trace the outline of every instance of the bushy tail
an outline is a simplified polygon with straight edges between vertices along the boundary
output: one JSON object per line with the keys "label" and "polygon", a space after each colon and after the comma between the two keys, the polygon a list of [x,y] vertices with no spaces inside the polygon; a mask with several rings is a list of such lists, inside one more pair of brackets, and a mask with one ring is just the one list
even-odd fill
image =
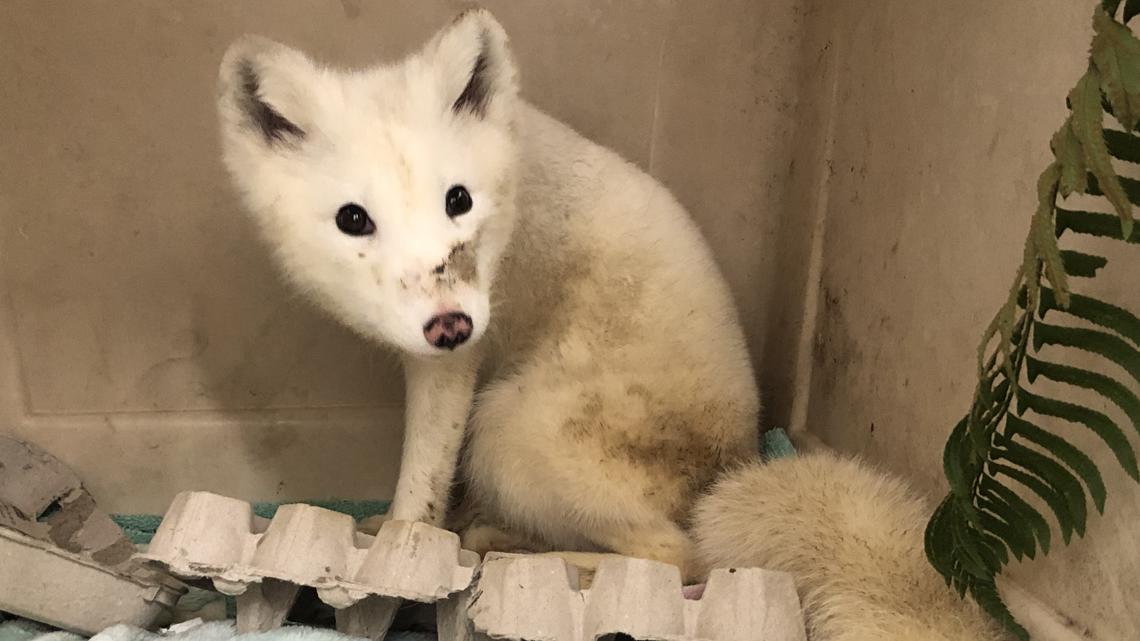
{"label": "bushy tail", "polygon": [[923,556],[923,532],[930,512],[924,501],[899,479],[877,472],[856,460],[832,454],[818,453],[750,465],[725,476],[697,505],[693,521],[698,558],[705,567],[757,566],[788,572],[796,579],[811,641],[995,641],[1006,637],[972,602],[962,600],[949,589]]}

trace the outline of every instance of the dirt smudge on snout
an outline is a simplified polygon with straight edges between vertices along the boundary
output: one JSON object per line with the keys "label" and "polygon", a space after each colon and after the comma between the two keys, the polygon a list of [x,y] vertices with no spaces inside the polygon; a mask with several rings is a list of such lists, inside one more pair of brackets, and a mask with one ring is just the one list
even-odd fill
{"label": "dirt smudge on snout", "polygon": [[453,246],[446,258],[431,271],[432,283],[439,288],[444,288],[453,286],[458,282],[470,283],[475,281],[478,275],[477,256],[478,238],[471,241],[464,241]]}
{"label": "dirt smudge on snout", "polygon": [[474,241],[457,244],[452,250],[447,259],[448,269],[458,281],[465,282],[473,281],[477,276],[476,245]]}

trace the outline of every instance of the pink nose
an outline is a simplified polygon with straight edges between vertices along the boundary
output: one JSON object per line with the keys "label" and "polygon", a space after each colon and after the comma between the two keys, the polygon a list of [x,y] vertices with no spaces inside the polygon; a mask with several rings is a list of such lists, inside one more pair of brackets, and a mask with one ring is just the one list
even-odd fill
{"label": "pink nose", "polygon": [[469,339],[473,329],[472,319],[466,314],[459,312],[451,312],[434,316],[423,328],[424,336],[428,343],[438,348],[452,350]]}

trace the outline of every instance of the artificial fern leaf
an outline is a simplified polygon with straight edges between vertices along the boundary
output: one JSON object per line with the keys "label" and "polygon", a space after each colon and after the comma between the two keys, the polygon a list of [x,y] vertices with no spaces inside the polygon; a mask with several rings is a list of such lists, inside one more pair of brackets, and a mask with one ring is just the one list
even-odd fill
{"label": "artificial fern leaf", "polygon": [[1118,176],[1118,179],[1124,189],[1127,196],[1130,202],[1135,205],[1140,205],[1140,180],[1135,179],[1123,176]]}
{"label": "artificial fern leaf", "polygon": [[[1038,396],[1022,389],[1018,397],[1019,413],[1029,409],[1040,415],[1057,417],[1089,428],[1108,445],[1122,466],[1133,479],[1140,480],[1140,470],[1137,466],[1137,459],[1124,432],[1106,414],[1076,404]],[[1060,458],[1058,452],[1050,451]],[[1010,415],[1009,420],[1016,419]]]}
{"label": "artificial fern leaf", "polygon": [[[1005,398],[1010,388],[1010,384],[1009,380],[1005,378],[1001,378],[993,388],[992,390],[993,398],[998,399]],[[1021,339],[1018,336],[1019,332],[1014,332],[1014,338],[1015,342]]]}
{"label": "artificial fern leaf", "polygon": [[1055,212],[1057,231],[1059,236],[1068,230],[1080,234],[1119,239],[1127,239],[1127,242],[1140,244],[1140,229],[1134,230],[1132,234],[1126,237],[1121,233],[1121,227],[1117,218],[1107,214],[1077,210],[1069,210],[1058,207]]}
{"label": "artificial fern leaf", "polygon": [[1039,375],[1051,380],[1088,389],[1097,393],[1111,401],[1123,410],[1135,428],[1140,432],[1140,399],[1124,385],[1109,377],[1093,372],[1069,366],[1044,361],[1029,357],[1026,363],[1027,377],[1031,384]]}
{"label": "artificial fern leaf", "polygon": [[1010,520],[1016,520],[1016,515],[1011,519],[1007,519],[1008,513],[1003,511],[1001,506],[990,500],[984,499],[978,503],[983,509],[982,520],[987,531],[993,533],[1005,544],[1016,559],[1020,560],[1026,556],[1032,557],[1035,545],[1031,532],[1027,538],[1023,530],[1010,524]]}
{"label": "artificial fern leaf", "polygon": [[[1097,69],[1102,89],[1113,110],[1113,114],[1126,130],[1134,129],[1140,116],[1140,43],[1127,27],[1117,22],[1102,11],[1096,11],[1093,22],[1095,34],[1092,45],[1091,57]],[[1125,15],[1129,13],[1129,5],[1125,6]]]}
{"label": "artificial fern leaf", "polygon": [[1135,135],[1113,129],[1104,129],[1106,144],[1109,150],[1110,155],[1120,160],[1133,163],[1140,163],[1140,139]]}
{"label": "artificial fern leaf", "polygon": [[[1072,128],[1072,121],[1070,117],[1054,135],[1050,145],[1061,169],[1059,186],[1061,194],[1066,197],[1073,193],[1083,193],[1087,188],[1087,178],[1088,170],[1081,145]],[[1050,208],[1053,202],[1047,201]],[[1046,197],[1039,200],[1048,200]]]}
{"label": "artificial fern leaf", "polygon": [[1063,499],[1066,508],[1065,512],[1056,514],[1059,520],[1066,515],[1070,516],[1072,529],[1083,537],[1086,529],[1088,513],[1083,487],[1076,477],[1052,458],[1009,439],[1004,444],[1005,449],[998,456],[1023,469],[1046,484]]}
{"label": "artificial fern leaf", "polygon": [[1092,459],[1061,437],[1045,430],[1028,421],[1015,416],[1009,416],[1007,421],[1011,435],[1020,436],[1049,452],[1081,477],[1088,489],[1099,512],[1103,513],[1107,492],[1101,475]]}
{"label": "artificial fern leaf", "polygon": [[[1038,183],[1038,208],[1031,224],[1031,238],[1035,251],[1026,255],[1026,264],[1022,266],[1026,273],[1031,273],[1035,262],[1041,260],[1046,278],[1053,286],[1057,297],[1063,306],[1067,304],[1069,288],[1066,274],[1058,245],[1052,216],[1058,190],[1058,182],[1063,180],[1063,171],[1060,162],[1054,162],[1040,175]],[[1028,294],[1029,300],[1036,301],[1039,282],[1035,278],[1027,283],[1029,287]],[[1087,181],[1082,187],[1087,189]]]}
{"label": "artificial fern leaf", "polygon": [[975,550],[985,569],[983,574],[973,576],[977,580],[985,581],[991,579],[994,572],[1008,562],[1008,555],[1004,545],[998,546],[1000,542],[992,535],[980,527],[969,535],[968,541],[977,540],[978,546]]}
{"label": "artificial fern leaf", "polygon": [[[977,420],[980,425],[990,426],[995,415],[989,412],[976,417],[967,416],[962,430],[969,436],[970,449],[961,453],[963,470],[971,478],[976,477],[981,471],[979,467],[980,463],[979,458],[990,448],[990,437],[986,429],[968,429],[971,419]],[[1004,369],[981,380],[977,392],[978,397],[986,399],[982,406],[989,407],[999,406],[1006,402],[1009,397],[1011,388]],[[1008,361],[1003,365],[1011,369],[1015,366],[1012,361]],[[986,365],[987,369],[992,368],[995,364],[992,362]],[[1017,336],[1019,332],[1015,329],[1012,335]]]}
{"label": "artificial fern leaf", "polygon": [[1124,236],[1130,235],[1132,230],[1131,204],[1118,176],[1113,169],[1104,136],[1103,129],[1099,74],[1095,66],[1090,68],[1069,94],[1069,98],[1072,108],[1072,129],[1081,144],[1086,164],[1100,189],[1114,207],[1121,221],[1121,228]]}
{"label": "artificial fern leaf", "polygon": [[1129,340],[1136,345],[1140,345],[1140,320],[1126,309],[1088,297],[1080,295],[1071,295],[1067,306],[1060,306],[1052,291],[1043,287],[1040,298],[1039,316],[1044,319],[1050,310],[1060,310],[1071,315],[1113,331]]}
{"label": "artificial fern leaf", "polygon": [[[1067,501],[1062,493],[1052,486],[1033,475],[1020,469],[1000,463],[991,463],[990,466],[994,472],[999,473],[1021,484],[1042,498],[1052,511],[1062,535],[1063,542],[1068,544],[1076,527],[1076,519],[1069,507]],[[994,458],[1004,458],[1003,454],[999,451]]]}
{"label": "artificial fern leaf", "polygon": [[955,444],[954,448],[947,447],[944,451],[943,456],[944,471],[948,479],[952,493],[964,497],[969,495],[971,491],[970,485],[966,480],[966,474],[962,466],[960,442],[965,433],[967,418],[963,418],[952,431],[949,440]]}
{"label": "artificial fern leaf", "polygon": [[[1119,406],[1140,431],[1140,399],[1123,383],[1108,375],[1040,359],[1039,352],[1046,346],[1062,355],[1077,349],[1109,359],[1140,383],[1140,320],[1128,310],[1070,290],[1070,277],[1093,278],[1108,264],[1105,257],[1059,247],[1066,232],[1140,243],[1140,227],[1133,226],[1132,205],[1140,206],[1140,181],[1117,176],[1113,159],[1140,164],[1140,138],[1130,133],[1140,122],[1140,43],[1125,26],[1113,20],[1121,0],[1104,0],[1093,16],[1095,36],[1087,71],[1068,95],[1069,117],[1049,142],[1054,158],[1037,180],[1037,204],[1023,248],[1023,258],[1003,303],[987,327],[977,351],[977,385],[969,412],[952,430],[943,455],[943,468],[951,490],[931,518],[924,539],[928,560],[960,595],[969,594],[983,609],[1021,639],[1029,638],[1000,600],[995,577],[1012,558],[1033,558],[1038,548],[1048,553],[1053,535],[1045,513],[1018,492],[1035,494],[1049,507],[1065,544],[1086,532],[1089,498],[1097,511],[1104,511],[1108,490],[1093,458],[1049,428],[1055,422],[1084,426],[1100,437],[1131,477],[1140,481],[1140,465],[1124,430],[1109,416],[1092,408],[1041,394],[1030,388],[1041,377],[1074,388],[1089,390]],[[1116,215],[1057,207],[1057,199],[1077,193],[1105,197]],[[1140,13],[1140,0],[1127,0],[1124,5],[1127,18]],[[1126,131],[1104,126],[1105,112],[1113,115]],[[1044,322],[1059,317],[1064,325]]]}
{"label": "artificial fern leaf", "polygon": [[1030,548],[1035,546],[1032,536],[1026,537],[1022,536],[1025,532],[1019,528],[1014,528],[1010,523],[1010,511],[1003,505],[987,497],[981,497],[978,501],[979,512],[986,531],[992,533],[1000,539],[1017,558],[1021,558],[1028,542]]}
{"label": "artificial fern leaf", "polygon": [[974,587],[971,592],[977,603],[992,617],[1022,641],[1029,639],[1028,631],[1019,624],[1001,599],[994,582],[990,582]]}
{"label": "artificial fern leaf", "polygon": [[[1018,342],[1013,338],[1016,330],[1013,317],[1020,289],[1018,280],[1011,288],[1005,303],[987,326],[978,349],[979,376],[985,377],[1000,353],[1001,359],[1001,366],[1009,378],[1013,378],[1015,374],[1015,368],[1012,359],[1011,344]],[[997,351],[991,359],[989,364],[981,365],[985,360],[985,350],[996,335],[999,339],[997,345]],[[1025,253],[1029,256],[1035,246],[1032,236],[1025,243]],[[989,383],[979,386],[980,393],[988,389]],[[976,434],[970,433],[976,445],[980,437]]]}
{"label": "artificial fern leaf", "polygon": [[947,496],[936,508],[930,520],[931,526],[924,532],[924,543],[927,556],[933,565],[946,580],[947,586],[951,583],[954,572],[954,560],[951,554],[953,547],[952,533],[947,525],[947,516],[952,498]]}
{"label": "artificial fern leaf", "polygon": [[[1133,179],[1118,176],[1117,181],[1123,189],[1125,196],[1130,203],[1136,205],[1140,205],[1140,181]],[[1095,175],[1091,173],[1085,178],[1088,182],[1088,186],[1085,193],[1090,195],[1101,196],[1106,196]]]}
{"label": "artificial fern leaf", "polygon": [[[1048,553],[1051,545],[1051,531],[1047,521],[1039,512],[1013,491],[988,476],[983,476],[979,485],[986,498],[1003,506],[1013,518],[1006,521],[1012,522],[1023,521],[1029,525],[1033,536],[1044,553]],[[1033,547],[1029,546],[1028,557],[1034,558]]]}
{"label": "artificial fern leaf", "polygon": [[1044,345],[1074,347],[1106,357],[1122,367],[1135,379],[1140,383],[1140,352],[1117,336],[1093,329],[1073,327],[1061,327],[1040,322],[1035,325],[1034,346],[1037,351]]}
{"label": "artificial fern leaf", "polygon": [[[958,557],[961,569],[973,577],[987,580],[992,578],[996,569],[1001,566],[992,560],[987,560],[982,550],[982,544],[979,537],[974,534],[967,520],[957,519],[952,522],[952,528],[954,547],[961,553]],[[951,504],[951,513],[961,508],[960,504]]]}
{"label": "artificial fern leaf", "polygon": [[1063,268],[1069,276],[1076,277],[1091,278],[1095,277],[1098,270],[1104,267],[1107,263],[1107,259],[1103,257],[1071,250],[1062,250],[1061,255]]}
{"label": "artificial fern leaf", "polygon": [[982,550],[983,550],[989,567],[995,570],[1009,563],[1010,557],[1009,549],[1005,543],[1001,538],[996,536],[987,528],[982,534],[983,544]]}
{"label": "artificial fern leaf", "polygon": [[1123,18],[1123,22],[1126,23],[1134,16],[1140,14],[1140,0],[1126,0]]}

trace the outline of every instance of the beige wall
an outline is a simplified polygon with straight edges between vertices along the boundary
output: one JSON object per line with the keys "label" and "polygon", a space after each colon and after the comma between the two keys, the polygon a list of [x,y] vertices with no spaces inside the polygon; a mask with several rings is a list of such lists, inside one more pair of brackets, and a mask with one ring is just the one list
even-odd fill
{"label": "beige wall", "polygon": [[[910,477],[933,496],[945,492],[940,456],[948,430],[968,408],[974,383],[974,349],[986,324],[1003,300],[1019,258],[1029,216],[1035,207],[1035,178],[1050,160],[1048,141],[1065,116],[1064,95],[1084,70],[1093,1],[942,2],[821,0],[815,3],[805,45],[805,127],[821,129],[833,122],[829,166],[817,164],[819,190],[799,193],[804,203],[822,203],[824,239],[817,328],[808,358],[813,368],[806,425],[833,447],[864,454]],[[1135,542],[1140,515],[1140,488],[1125,476],[1103,446],[1085,430],[1072,428],[1065,435],[1094,452],[1110,486],[1107,517],[1093,519],[1087,539],[1013,572],[1014,577],[1061,613],[1085,639],[1140,639],[1140,549]],[[1093,243],[1114,260],[1092,291],[1140,311],[1140,297],[1135,286],[1136,251],[1124,257],[1113,244]],[[827,138],[817,135],[798,155],[826,154]],[[825,97],[834,87],[836,102],[809,99],[810,94]],[[1096,398],[1085,400],[1105,410]]]}
{"label": "beige wall", "polygon": [[[71,463],[109,510],[160,511],[180,488],[212,489],[253,499],[389,496],[394,479],[401,427],[401,386],[396,361],[327,320],[281,285],[238,208],[220,164],[213,104],[215,70],[225,46],[240,33],[254,31],[300,46],[333,63],[358,64],[397,56],[420,43],[466,5],[447,0],[194,2],[172,3],[108,0],[82,3],[11,0],[0,5],[0,344],[0,428],[31,438]],[[525,96],[662,178],[692,210],[714,247],[737,295],[754,354],[771,358],[774,387],[785,386],[798,303],[783,305],[774,316],[783,333],[768,341],[767,301],[780,274],[774,263],[793,133],[799,24],[796,2],[603,0],[546,2],[487,1],[510,32],[521,65]],[[780,393],[773,400],[778,415],[788,396]]]}

